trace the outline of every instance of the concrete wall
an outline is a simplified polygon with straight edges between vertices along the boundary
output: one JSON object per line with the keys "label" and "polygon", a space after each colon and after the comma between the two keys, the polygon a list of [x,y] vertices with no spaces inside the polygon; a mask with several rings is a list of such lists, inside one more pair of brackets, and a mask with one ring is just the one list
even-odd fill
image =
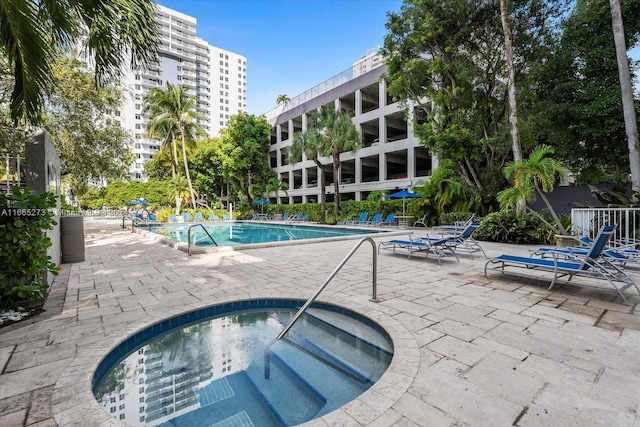
{"label": "concrete wall", "polygon": [[[60,159],[54,146],[51,140],[45,131],[39,130],[30,135],[27,139],[25,147],[25,157],[26,183],[27,187],[39,193],[50,192],[54,193],[57,197],[57,202],[55,220],[57,224],[53,229],[48,231],[47,236],[52,240],[52,245],[48,251],[50,257],[55,264],[59,266],[61,259],[60,211],[61,213],[60,196],[61,189],[60,176]],[[53,280],[53,275],[48,273],[47,281],[50,285]]]}

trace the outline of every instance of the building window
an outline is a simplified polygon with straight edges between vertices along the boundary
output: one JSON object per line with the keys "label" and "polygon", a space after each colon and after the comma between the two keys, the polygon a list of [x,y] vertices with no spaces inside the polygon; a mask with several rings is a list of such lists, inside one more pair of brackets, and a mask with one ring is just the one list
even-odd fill
{"label": "building window", "polygon": [[110,403],[114,403],[116,402],[116,398],[114,397],[110,397]]}
{"label": "building window", "polygon": [[142,413],[144,412],[144,406],[142,406],[139,408],[139,412]]}
{"label": "building window", "polygon": [[119,396],[119,400],[123,400],[125,399],[125,395],[124,394],[120,394]]}
{"label": "building window", "polygon": [[178,75],[177,78],[178,81],[181,81],[182,80],[182,76]]}
{"label": "building window", "polygon": [[113,405],[110,409],[110,413],[115,413],[116,411],[116,407],[114,406]]}
{"label": "building window", "polygon": [[121,420],[125,419],[125,414],[119,414],[119,419]]}
{"label": "building window", "polygon": [[[140,387],[139,389],[139,393],[144,393],[145,389],[144,387]],[[138,173],[137,175],[139,175]],[[139,176],[138,177],[139,179]]]}
{"label": "building window", "polygon": [[125,409],[125,404],[121,404],[120,406],[119,404],[119,410],[121,410]]}
{"label": "building window", "polygon": [[182,71],[182,67],[178,65],[177,67],[177,71],[180,72]]}
{"label": "building window", "polygon": [[135,90],[139,90],[141,89],[141,85],[137,84],[135,84]]}

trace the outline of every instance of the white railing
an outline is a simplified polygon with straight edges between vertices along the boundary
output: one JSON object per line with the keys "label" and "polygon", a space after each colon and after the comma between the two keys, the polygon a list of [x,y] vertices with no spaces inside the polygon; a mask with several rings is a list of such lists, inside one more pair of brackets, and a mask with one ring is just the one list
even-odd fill
{"label": "white railing", "polygon": [[640,241],[640,208],[575,208],[571,210],[572,232],[578,235],[594,238],[603,225],[613,224],[617,225],[615,234],[612,238],[613,241],[620,242],[624,244],[633,243]]}

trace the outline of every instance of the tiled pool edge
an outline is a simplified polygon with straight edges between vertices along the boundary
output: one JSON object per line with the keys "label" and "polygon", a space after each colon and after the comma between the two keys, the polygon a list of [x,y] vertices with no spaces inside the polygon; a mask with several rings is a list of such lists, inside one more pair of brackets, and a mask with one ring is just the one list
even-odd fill
{"label": "tiled pool edge", "polygon": [[[58,426],[127,426],[106,413],[94,397],[91,387],[94,373],[101,361],[125,340],[159,322],[183,313],[204,308],[209,306],[242,301],[249,299],[276,298],[270,292],[263,295],[257,294],[251,296],[244,294],[229,295],[217,301],[187,306],[168,310],[162,315],[137,324],[129,325],[126,329],[110,335],[100,342],[77,355],[64,370],[54,385],[51,404],[52,415]],[[389,367],[379,381],[363,394],[346,405],[319,419],[310,421],[305,424],[313,424],[319,420],[332,419],[341,411],[361,423],[366,423],[379,416],[393,405],[406,391],[417,373],[420,359],[418,344],[410,331],[388,314],[378,310],[373,302],[346,307],[343,299],[329,297],[317,299],[321,302],[344,307],[377,323],[386,330],[394,343],[394,356]],[[305,295],[289,295],[286,299],[305,299]],[[384,395],[384,399],[376,397]]]}
{"label": "tiled pool edge", "polygon": [[[191,250],[191,254],[198,254],[237,251],[253,249],[260,249],[284,246],[289,246],[331,242],[349,240],[357,240],[366,237],[381,237],[380,233],[370,233],[366,234],[359,234],[344,236],[330,237],[311,239],[292,240],[229,246],[207,247],[203,247],[192,245]],[[162,244],[184,252],[188,252],[188,244],[184,242],[173,239],[151,232],[139,227],[135,227],[133,231],[138,234]],[[406,229],[400,230],[394,230],[386,228],[377,228],[377,230],[385,230],[384,236],[412,235],[415,230]],[[325,225],[304,224],[308,226],[321,226],[326,227]],[[357,229],[362,231],[362,228]]]}

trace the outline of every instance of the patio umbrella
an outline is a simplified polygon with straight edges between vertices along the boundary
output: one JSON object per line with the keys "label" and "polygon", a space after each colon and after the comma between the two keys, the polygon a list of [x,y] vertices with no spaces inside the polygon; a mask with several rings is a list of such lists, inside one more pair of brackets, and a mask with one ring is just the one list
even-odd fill
{"label": "patio umbrella", "polygon": [[407,190],[403,190],[386,196],[386,198],[394,200],[395,199],[402,199],[403,203],[403,211],[402,215],[404,218],[405,214],[405,200],[408,198],[422,198],[422,196],[416,193]]}
{"label": "patio umbrella", "polygon": [[148,205],[151,203],[141,198],[138,199],[135,199],[128,202],[127,204],[130,205]]}
{"label": "patio umbrella", "polygon": [[261,205],[261,214],[263,214],[264,206],[264,205],[268,204],[272,204],[271,203],[268,199],[258,199],[253,202],[254,204],[258,204]]}

